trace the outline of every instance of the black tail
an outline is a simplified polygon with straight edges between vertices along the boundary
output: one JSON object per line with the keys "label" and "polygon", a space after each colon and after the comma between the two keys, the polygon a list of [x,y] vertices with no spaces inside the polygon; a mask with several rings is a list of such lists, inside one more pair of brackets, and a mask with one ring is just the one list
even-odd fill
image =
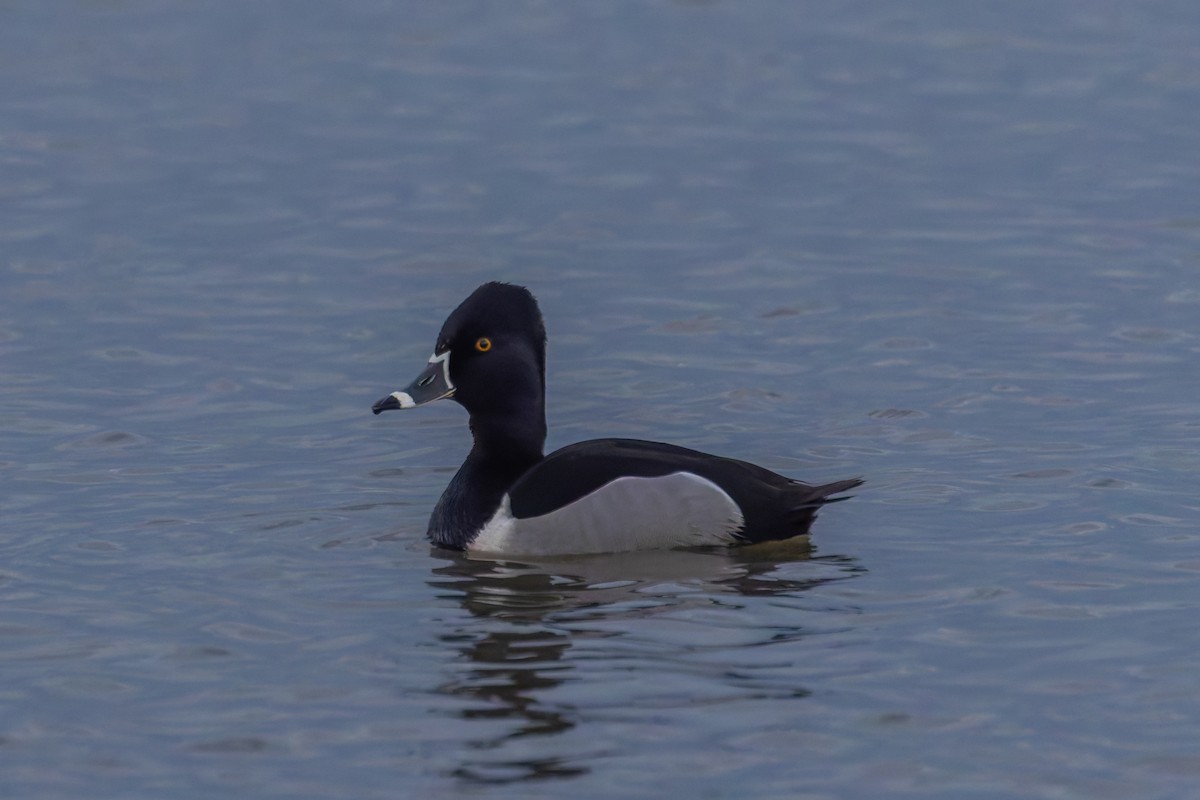
{"label": "black tail", "polygon": [[837,497],[832,496],[848,491],[862,485],[864,481],[860,478],[853,478],[819,486],[809,487],[809,498],[802,502],[801,507],[819,507],[825,504],[851,499],[852,495]]}
{"label": "black tail", "polygon": [[848,500],[852,495],[835,496],[860,486],[864,481],[860,478],[853,478],[818,486],[812,486],[796,481],[798,502],[790,508],[789,523],[792,530],[791,536],[806,534],[817,515],[817,510],[826,504]]}

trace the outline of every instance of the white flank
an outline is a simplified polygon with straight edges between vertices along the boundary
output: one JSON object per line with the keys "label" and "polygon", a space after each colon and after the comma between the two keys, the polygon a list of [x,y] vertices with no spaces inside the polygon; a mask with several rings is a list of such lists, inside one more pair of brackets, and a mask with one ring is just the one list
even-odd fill
{"label": "white flank", "polygon": [[500,508],[468,546],[471,552],[537,555],[567,555],[731,544],[744,521],[741,511],[729,495],[713,482],[691,473],[681,472],[655,478],[629,477],[618,478],[570,504],[540,517],[517,519],[512,516],[509,498],[505,495]]}

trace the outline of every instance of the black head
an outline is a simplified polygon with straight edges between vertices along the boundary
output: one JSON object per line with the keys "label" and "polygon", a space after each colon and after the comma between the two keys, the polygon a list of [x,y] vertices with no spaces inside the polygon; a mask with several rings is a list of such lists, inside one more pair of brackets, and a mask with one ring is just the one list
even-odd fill
{"label": "black head", "polygon": [[379,400],[372,409],[377,413],[392,408],[410,408],[451,396],[470,412],[473,419],[509,415],[536,416],[544,428],[545,328],[536,300],[525,287],[491,281],[479,287],[450,314],[439,333],[429,365],[409,387]]}
{"label": "black head", "polygon": [[449,351],[450,375],[455,387],[454,398],[474,415],[515,403],[531,405],[535,389],[539,413],[544,390],[546,337],[543,320],[535,298],[525,287],[491,281],[479,287],[450,314],[440,331],[435,347],[435,356]]}

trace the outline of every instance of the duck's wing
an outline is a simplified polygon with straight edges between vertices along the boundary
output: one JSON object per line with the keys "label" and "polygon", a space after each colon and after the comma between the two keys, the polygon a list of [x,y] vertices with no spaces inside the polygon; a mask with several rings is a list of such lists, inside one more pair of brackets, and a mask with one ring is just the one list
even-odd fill
{"label": "duck's wing", "polygon": [[723,487],[701,472],[704,460],[715,457],[667,444],[637,440],[603,439],[578,443],[550,454],[519,478],[502,500],[501,507],[468,546],[474,551],[546,555],[610,552],[666,548],[723,545],[736,542],[745,522],[740,506]]}
{"label": "duck's wing", "polygon": [[[512,511],[513,495],[506,495],[500,508],[468,546],[475,552],[539,555],[607,553],[686,547],[720,546],[735,543],[744,521],[739,506],[717,485],[688,471],[656,476],[621,476],[552,509],[542,504],[534,514],[527,507],[520,516]],[[524,484],[520,497],[537,493],[537,480]]]}
{"label": "duck's wing", "polygon": [[627,478],[657,478],[682,472],[700,476],[719,484],[710,474],[713,465],[703,463],[709,460],[728,461],[717,457],[673,445],[657,442],[614,438],[590,440],[567,446],[548,455],[518,479],[509,492],[514,516],[521,518],[541,516],[564,507],[618,479]]}
{"label": "duck's wing", "polygon": [[[830,497],[862,484],[857,478],[819,486],[809,486],[748,462],[721,457],[665,443],[626,439],[598,439],[567,446],[547,456],[519,479],[508,492],[510,513],[516,520],[542,518],[568,508],[616,481],[623,481],[619,490],[604,498],[605,502],[633,505],[642,496],[646,499],[637,506],[640,519],[656,519],[652,504],[663,505],[657,516],[672,518],[672,508],[696,507],[698,513],[712,513],[723,508],[735,508],[739,523],[730,533],[727,525],[721,528],[721,536],[748,541],[789,538],[807,532],[820,505],[842,498]],[[662,480],[671,476],[681,476],[669,481]]]}

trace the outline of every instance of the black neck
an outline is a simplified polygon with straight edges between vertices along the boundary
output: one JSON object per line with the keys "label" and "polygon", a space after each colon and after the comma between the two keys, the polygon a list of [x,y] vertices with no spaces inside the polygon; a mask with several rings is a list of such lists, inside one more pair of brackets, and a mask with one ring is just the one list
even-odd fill
{"label": "black neck", "polygon": [[453,549],[464,549],[487,521],[494,515],[504,496],[517,479],[542,459],[546,430],[544,415],[539,404],[534,414],[528,406],[520,417],[510,414],[471,415],[470,426],[475,441],[471,451],[437,503],[430,520],[428,536],[438,546]]}

